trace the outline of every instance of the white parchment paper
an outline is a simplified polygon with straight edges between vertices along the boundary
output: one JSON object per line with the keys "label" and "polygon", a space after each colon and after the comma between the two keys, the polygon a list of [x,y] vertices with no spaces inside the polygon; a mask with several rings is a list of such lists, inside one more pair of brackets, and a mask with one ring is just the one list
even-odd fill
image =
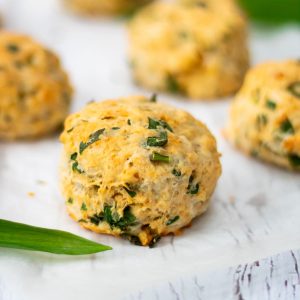
{"label": "white parchment paper", "polygon": [[[253,260],[285,250],[300,247],[300,176],[262,163],[244,156],[231,147],[222,137],[221,132],[226,120],[230,99],[217,101],[213,103],[191,103],[182,98],[161,94],[158,99],[191,112],[194,116],[205,122],[217,137],[219,149],[222,153],[223,173],[209,210],[204,216],[195,221],[192,227],[181,236],[163,238],[156,249],[131,246],[128,242],[110,237],[91,233],[82,229],[67,216],[64,201],[59,191],[58,166],[61,147],[56,136],[35,142],[0,143],[0,217],[41,226],[66,230],[111,246],[115,250],[87,257],[60,257],[44,254],[0,249],[0,299],[8,300],[65,299],[119,299],[125,295],[157,282],[193,272],[206,271]],[[126,35],[125,24],[120,20],[88,20],[73,16],[65,12],[57,0],[0,0],[0,9],[10,30],[27,33],[54,50],[60,55],[76,89],[76,96],[71,111],[79,110],[90,99],[98,100],[133,94],[152,94],[134,86],[131,81],[126,56]],[[275,29],[251,28],[250,44],[254,64],[270,59],[300,58],[300,28],[292,25]],[[28,196],[30,192],[36,193],[34,197]]]}

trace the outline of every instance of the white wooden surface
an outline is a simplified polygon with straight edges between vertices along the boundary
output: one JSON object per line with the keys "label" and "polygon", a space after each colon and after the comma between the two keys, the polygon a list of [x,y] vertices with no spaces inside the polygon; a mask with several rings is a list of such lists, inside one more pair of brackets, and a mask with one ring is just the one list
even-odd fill
{"label": "white wooden surface", "polygon": [[300,255],[300,251],[291,251],[293,250],[250,263],[203,274],[193,274],[157,285],[124,297],[123,300],[167,300],[199,300],[203,299],[208,300],[215,300],[232,299],[241,300],[246,299],[259,300],[263,299],[292,300],[300,299],[300,276],[299,271]]}
{"label": "white wooden surface", "polygon": [[[67,216],[59,188],[57,170],[61,147],[56,136],[35,142],[0,144],[0,217],[41,226],[63,229],[113,246],[113,251],[88,257],[77,258],[63,257],[0,249],[0,300],[101,299],[119,299],[151,287],[185,277],[188,291],[190,285],[188,277],[194,274],[204,279],[217,276],[222,284],[218,285],[224,293],[224,299],[235,296],[225,284],[235,276],[239,276],[234,270],[215,272],[224,268],[257,260],[284,251],[300,248],[300,175],[288,172],[260,163],[237,152],[223,139],[221,131],[226,121],[229,99],[211,103],[190,103],[181,98],[161,94],[158,99],[185,109],[206,123],[217,137],[224,170],[209,211],[181,236],[163,238],[156,249],[135,247],[124,241],[110,237],[97,235],[82,229]],[[59,53],[76,89],[76,95],[72,109],[76,111],[91,99],[102,99],[140,93],[151,94],[138,88],[131,83],[126,56],[126,34],[123,22],[112,20],[86,20],[67,14],[61,7],[58,0],[0,0],[0,7],[9,29],[30,34]],[[270,59],[298,58],[300,51],[300,27],[284,27],[277,30],[255,28],[251,33],[251,49],[254,63]],[[258,274],[258,284],[265,285],[262,268],[251,268]],[[243,294],[252,292],[247,284],[240,284]],[[289,276],[289,269],[277,268],[284,278]],[[282,282],[272,281],[272,290],[280,289]],[[265,291],[261,290],[258,299],[263,299]],[[294,284],[298,289],[295,282],[288,281],[288,289]],[[29,197],[27,192],[34,192],[36,197]],[[209,279],[203,285],[211,284]],[[211,293],[208,288],[204,293]]]}

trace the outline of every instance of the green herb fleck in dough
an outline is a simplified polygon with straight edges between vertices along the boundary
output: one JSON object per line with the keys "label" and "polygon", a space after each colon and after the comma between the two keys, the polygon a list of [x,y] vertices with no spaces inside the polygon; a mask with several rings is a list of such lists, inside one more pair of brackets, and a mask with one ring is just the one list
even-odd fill
{"label": "green herb fleck in dough", "polygon": [[189,179],[189,184],[187,188],[187,194],[191,194],[193,195],[198,193],[199,191],[199,183],[194,184],[193,181],[194,181],[194,177],[192,174]]}
{"label": "green herb fleck in dough", "polygon": [[162,120],[156,120],[149,117],[148,118],[148,129],[158,129],[156,128],[161,127],[170,131],[171,132],[173,132],[173,130],[170,125],[166,122]]}
{"label": "green herb fleck in dough", "polygon": [[181,89],[177,81],[174,76],[170,75],[166,78],[166,88],[169,92],[174,93],[180,93],[181,91]]}
{"label": "green herb fleck in dough", "polygon": [[274,101],[270,100],[267,100],[266,103],[266,107],[272,110],[275,110],[277,106],[277,105]]}
{"label": "green herb fleck in dough", "polygon": [[127,240],[132,244],[139,246],[142,246],[142,244],[138,236],[127,234],[129,233],[124,233],[120,235],[122,236],[121,237]]}
{"label": "green herb fleck in dough", "polygon": [[267,116],[263,114],[259,114],[256,119],[257,127],[260,129],[264,127],[268,122],[268,120]]}
{"label": "green herb fleck in dough", "polygon": [[76,171],[81,174],[83,173],[83,171],[79,166],[78,162],[76,160],[72,165],[72,170],[75,171]]}
{"label": "green herb fleck in dough", "polygon": [[128,118],[127,123],[130,127],[131,125],[131,120],[129,119]]}
{"label": "green herb fleck in dough", "polygon": [[149,248],[154,248],[161,238],[161,236],[157,235],[155,237],[154,236],[152,240],[149,244]]}
{"label": "green herb fleck in dough", "polygon": [[156,152],[153,152],[150,156],[150,160],[154,162],[161,162],[170,163],[170,157],[165,155],[160,154]]}
{"label": "green herb fleck in dough", "polygon": [[78,155],[76,151],[75,153],[74,153],[70,156],[71,160],[75,161],[76,160]]}
{"label": "green herb fleck in dough", "polygon": [[148,137],[147,140],[147,146],[152,147],[161,147],[165,146],[168,142],[168,137],[167,132],[163,131],[161,131],[158,137]]}
{"label": "green herb fleck in dough", "polygon": [[157,94],[153,94],[150,99],[150,102],[155,102],[153,103],[157,102]]}
{"label": "green herb fleck in dough", "polygon": [[112,127],[112,130],[119,130],[121,128],[119,127]]}
{"label": "green herb fleck in dough", "polygon": [[180,177],[181,175],[181,171],[176,169],[173,169],[172,172],[173,175],[177,177]]}
{"label": "green herb fleck in dough", "polygon": [[178,215],[173,218],[169,219],[167,223],[165,224],[168,226],[174,223],[180,219],[180,218]]}
{"label": "green herb fleck in dough", "polygon": [[294,82],[288,86],[288,91],[291,93],[296,97],[300,98],[300,81],[295,81],[297,82]]}
{"label": "green herb fleck in dough", "polygon": [[73,204],[73,199],[71,198],[69,198],[67,202],[69,204]]}
{"label": "green herb fleck in dough", "polygon": [[115,227],[119,228],[123,231],[127,230],[129,226],[132,226],[136,224],[136,220],[135,216],[131,213],[130,208],[130,206],[128,206],[124,209],[123,213],[123,217],[120,218],[118,214],[117,213],[113,214],[112,211],[112,207],[108,205],[105,205],[103,212],[90,218],[91,222],[95,224],[95,225],[99,225],[100,222],[107,222],[111,227],[111,228]]}
{"label": "green herb fleck in dough", "polygon": [[287,119],[281,123],[280,128],[283,133],[292,134],[296,133],[295,132],[293,126],[289,120],[290,119]]}
{"label": "green herb fleck in dough", "polygon": [[79,167],[79,163],[77,161],[77,156],[78,156],[77,152],[74,152],[70,157],[71,160],[74,161],[72,165],[72,170],[75,171],[76,171],[81,174],[82,172],[83,174],[83,170]]}
{"label": "green herb fleck in dough", "polygon": [[289,160],[289,161],[292,167],[297,168],[299,168],[300,166],[300,156],[295,154],[291,154],[288,156]]}
{"label": "green herb fleck in dough", "polygon": [[125,191],[131,196],[129,197],[133,197],[132,198],[136,196],[137,193],[130,188],[124,186]]}
{"label": "green herb fleck in dough", "polygon": [[19,52],[20,49],[18,45],[14,44],[8,44],[7,46],[7,50],[12,53],[15,53]]}
{"label": "green herb fleck in dough", "polygon": [[83,202],[81,206],[81,210],[83,211],[87,211],[87,207],[85,203]]}
{"label": "green herb fleck in dough", "polygon": [[105,128],[103,128],[101,129],[96,131],[90,135],[88,141],[86,143],[82,142],[80,144],[79,149],[79,153],[82,154],[85,149],[91,145],[96,142],[100,139],[100,135],[104,134]]}
{"label": "green herb fleck in dough", "polygon": [[84,219],[79,219],[78,222],[81,223],[89,223]]}

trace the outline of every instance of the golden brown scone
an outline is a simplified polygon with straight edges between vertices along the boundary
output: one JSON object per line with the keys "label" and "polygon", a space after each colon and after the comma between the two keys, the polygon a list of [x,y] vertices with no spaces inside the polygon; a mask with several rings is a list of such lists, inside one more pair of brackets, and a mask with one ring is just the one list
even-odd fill
{"label": "golden brown scone", "polygon": [[268,62],[257,66],[248,72],[243,86],[232,104],[229,123],[227,127],[226,134],[230,141],[245,152],[253,155],[267,161],[289,169],[300,170],[300,61],[289,60],[281,62]]}
{"label": "golden brown scone", "polygon": [[124,13],[129,12],[140,6],[145,5],[153,0],[64,0],[66,6],[77,13],[92,16],[105,15],[120,14]]}
{"label": "golden brown scone", "polygon": [[245,73],[248,67],[249,61],[247,43],[247,26],[244,16],[232,0],[211,0],[209,1],[201,1],[201,5],[197,2],[193,1],[181,3],[166,3],[160,2],[152,4],[142,9],[133,19],[129,25],[129,53],[133,75],[136,82],[151,89],[183,93],[192,98],[197,99],[222,97],[233,93],[240,88]]}
{"label": "golden brown scone", "polygon": [[215,140],[206,126],[185,112],[167,105],[154,102],[144,97],[130,97],[117,100],[111,100],[89,104],[81,111],[67,118],[61,140],[64,145],[63,164],[61,169],[63,194],[67,200],[67,207],[70,215],[84,227],[96,232],[126,237],[132,242],[143,245],[153,245],[161,236],[176,232],[191,223],[194,218],[206,210],[221,172],[221,168]]}
{"label": "golden brown scone", "polygon": [[72,89],[70,85],[66,74],[62,69],[59,60],[57,56],[27,36],[0,31],[0,139],[35,138],[49,133],[57,129],[63,122],[68,112],[72,94]]}

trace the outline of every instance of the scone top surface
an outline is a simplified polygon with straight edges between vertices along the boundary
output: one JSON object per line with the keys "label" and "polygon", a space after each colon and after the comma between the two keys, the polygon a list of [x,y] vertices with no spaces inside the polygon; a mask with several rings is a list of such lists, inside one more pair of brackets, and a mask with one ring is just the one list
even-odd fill
{"label": "scone top surface", "polygon": [[79,113],[71,115],[65,122],[65,130],[61,137],[64,147],[64,163],[62,169],[63,190],[70,215],[85,227],[98,232],[125,236],[144,245],[151,244],[157,237],[176,231],[190,223],[192,219],[204,212],[207,208],[209,199],[214,189],[221,170],[215,139],[204,125],[185,112],[164,104],[153,102],[144,97],[131,97],[118,100],[111,100],[89,104]]}
{"label": "scone top surface", "polygon": [[232,105],[230,118],[227,130],[227,134],[230,140],[240,148],[246,152],[283,167],[295,170],[300,170],[300,65],[299,61],[291,60],[279,62],[268,62],[257,66],[250,71],[246,77],[243,87],[237,95]]}
{"label": "scone top surface", "polygon": [[158,2],[145,7],[134,17],[129,26],[129,54],[134,78],[140,84],[149,88],[187,94],[190,98],[214,98],[228,95],[236,91],[240,86],[248,66],[247,34],[245,18],[234,2],[230,0],[220,1],[212,0],[210,1],[201,1],[202,5],[195,1],[189,1],[181,3],[168,3]]}
{"label": "scone top surface", "polygon": [[51,132],[61,125],[68,111],[72,94],[72,89],[69,83],[67,76],[61,67],[57,56],[27,36],[1,31],[0,36],[0,139],[33,138]]}
{"label": "scone top surface", "polygon": [[129,12],[142,5],[145,5],[153,0],[64,0],[65,4],[71,9],[76,12],[80,14],[88,15],[92,16],[107,15],[119,14]]}

